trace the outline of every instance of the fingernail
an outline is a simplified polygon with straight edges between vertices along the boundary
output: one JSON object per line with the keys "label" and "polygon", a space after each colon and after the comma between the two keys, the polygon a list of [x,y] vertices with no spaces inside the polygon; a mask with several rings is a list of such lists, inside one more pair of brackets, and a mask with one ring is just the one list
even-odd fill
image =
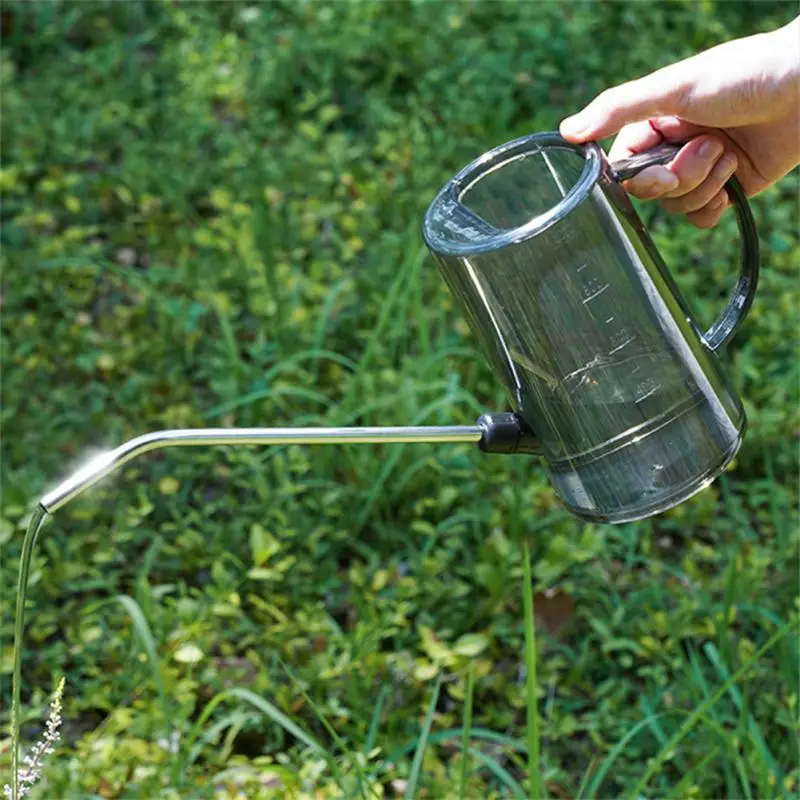
{"label": "fingernail", "polygon": [[651,197],[656,197],[673,190],[677,188],[679,184],[679,180],[677,176],[669,170],[661,166],[654,166],[647,169],[647,174],[641,174],[641,183]]}
{"label": "fingernail", "polygon": [[667,193],[679,187],[679,179],[674,174],[670,174],[669,178],[661,179],[653,186],[661,193]]}
{"label": "fingernail", "polygon": [[717,163],[714,170],[718,177],[726,178],[736,170],[738,163],[736,155],[732,153],[726,153]]}
{"label": "fingernail", "polygon": [[717,158],[722,154],[724,147],[721,142],[715,139],[709,139],[702,143],[698,150],[698,156],[706,160],[712,160]]}

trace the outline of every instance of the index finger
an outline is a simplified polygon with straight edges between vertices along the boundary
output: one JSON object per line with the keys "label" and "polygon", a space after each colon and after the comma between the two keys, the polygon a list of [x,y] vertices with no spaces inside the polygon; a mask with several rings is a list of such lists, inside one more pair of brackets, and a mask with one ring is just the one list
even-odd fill
{"label": "index finger", "polygon": [[562,135],[569,141],[582,142],[606,137],[621,129],[627,124],[656,116],[672,114],[680,115],[688,99],[688,90],[692,83],[692,58],[665,67],[647,76],[605,90],[578,113],[562,121],[559,128]]}
{"label": "index finger", "polygon": [[653,126],[649,120],[645,120],[624,126],[615,139],[608,155],[609,161],[612,162],[632,156],[652,148],[664,141],[664,136],[657,130]]}

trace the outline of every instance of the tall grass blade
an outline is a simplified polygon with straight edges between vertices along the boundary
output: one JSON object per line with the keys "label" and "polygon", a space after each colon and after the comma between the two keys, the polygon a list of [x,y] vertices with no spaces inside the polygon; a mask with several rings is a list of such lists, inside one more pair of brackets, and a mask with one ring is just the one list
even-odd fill
{"label": "tall grass blade", "polygon": [[[527,748],[524,741],[480,727],[473,726],[470,732],[470,739],[480,739],[498,744],[520,753],[527,754]],[[447,729],[430,734],[428,738],[429,745],[462,738],[463,729],[459,727]],[[395,764],[414,749],[417,743],[416,738],[394,751],[385,760],[390,764]]]}
{"label": "tall grass blade", "polygon": [[379,693],[376,705],[372,715],[364,748],[364,755],[368,756],[373,749],[377,739],[377,735],[384,703],[389,691],[389,686],[384,686]]}
{"label": "tall grass blade", "polygon": [[[748,733],[761,759],[762,764],[774,778],[777,784],[782,783],[783,777],[769,748],[753,716],[748,712],[739,689],[731,683],[728,693],[736,707],[745,719]],[[730,673],[721,658],[716,648],[712,642],[707,642],[703,648],[704,652],[719,676],[726,681],[730,678]],[[762,792],[768,787],[761,787]]]}
{"label": "tall grass blade", "polygon": [[[587,796],[591,798],[597,797],[597,792],[602,785],[609,771],[630,741],[642,730],[652,724],[648,717],[635,724],[617,743],[612,749],[603,761],[598,770],[594,775],[591,783],[588,789]],[[656,716],[663,717],[668,716],[671,712],[661,712]]]}
{"label": "tall grass blade", "polygon": [[[309,734],[304,731],[271,703],[246,689],[235,688],[218,693],[206,704],[183,742],[182,751],[186,754],[180,764],[180,774],[185,774],[185,770],[196,760],[209,736],[208,732],[204,731],[206,723],[220,704],[232,698],[238,698],[244,701],[281,727],[288,733],[316,753],[324,754],[324,748]],[[210,730],[218,729],[219,723],[215,723]],[[228,719],[232,715],[227,715],[222,719]]]}
{"label": "tall grass blade", "polygon": [[184,775],[186,770],[193,762],[200,752],[194,746],[203,733],[205,724],[217,707],[225,700],[232,696],[229,691],[223,691],[214,696],[204,707],[191,729],[185,737],[181,747],[183,757],[177,762],[173,774],[173,781],[177,779],[177,775]]}
{"label": "tall grass blade", "polygon": [[426,307],[423,295],[423,285],[422,268],[425,262],[423,258],[415,262],[415,268],[413,278],[413,283],[415,290],[415,318],[418,328],[418,336],[423,356],[427,358],[431,353],[432,349],[430,335],[430,330],[426,314]]}
{"label": "tall grass blade", "polygon": [[464,800],[466,797],[466,788],[468,776],[468,766],[469,762],[468,755],[470,735],[472,720],[473,699],[474,687],[474,662],[470,662],[467,678],[467,682],[465,699],[463,729],[461,750],[462,754],[459,787],[459,799]]}
{"label": "tall grass blade", "polygon": [[225,715],[216,721],[208,730],[204,731],[192,748],[188,755],[186,762],[188,767],[194,763],[208,744],[215,744],[222,732],[229,728],[240,729],[245,722],[253,718],[252,714],[244,712],[240,710],[235,710]]}
{"label": "tall grass blade", "polygon": [[710,763],[720,754],[720,748],[716,747],[687,772],[683,776],[679,782],[670,791],[665,797],[677,800],[685,800],[685,798],[691,796],[688,792],[696,776],[702,777]]}
{"label": "tall grass blade", "polygon": [[487,768],[504,785],[511,790],[513,796],[521,800],[525,800],[526,796],[522,787],[508,771],[488,755],[474,748],[469,748],[468,754],[472,756]]}
{"label": "tall grass blade", "polygon": [[[408,282],[409,273],[413,268],[414,258],[423,258],[425,253],[424,249],[420,248],[419,252],[411,258],[407,257],[397,273],[394,281],[382,303],[378,318],[366,344],[362,355],[358,362],[357,375],[363,374],[371,365],[372,358],[378,343],[383,337],[386,327],[390,320],[399,296]],[[359,387],[359,381],[353,380],[343,401],[343,405],[347,406],[352,402]]]}
{"label": "tall grass blade", "polygon": [[527,538],[523,536],[523,590],[525,641],[526,686],[528,755],[529,778],[529,792],[531,800],[538,800],[544,795],[540,795],[540,757],[539,753],[540,741],[537,694],[537,675],[534,606],[529,544]]}
{"label": "tall grass blade", "polygon": [[[282,667],[297,690],[334,741],[343,755],[349,751],[347,745],[323,712],[308,694],[302,684],[286,663],[279,659]],[[359,788],[359,793],[363,795],[363,783],[365,779],[360,761],[356,758],[354,762],[356,768]],[[341,779],[341,772],[335,758],[328,753],[328,761],[335,774]]]}
{"label": "tall grass blade", "polygon": [[415,794],[420,772],[432,722],[434,712],[438,701],[442,678],[442,673],[438,674],[433,690],[430,703],[427,711],[410,770],[406,794],[406,800],[413,800]]}
{"label": "tall grass blade", "polygon": [[232,399],[214,407],[203,416],[209,420],[223,415],[229,412],[265,399],[272,399],[283,397],[298,398],[308,400],[326,407],[330,405],[329,399],[322,393],[300,387],[290,387],[273,387],[251,392]]}
{"label": "tall grass blade", "polygon": [[[373,485],[361,511],[356,519],[355,528],[357,533],[366,524],[378,499],[382,495],[385,484],[399,461],[407,445],[403,444],[398,444],[393,447],[391,455],[387,458],[383,467]],[[456,398],[452,395],[440,399],[431,403],[421,410],[409,423],[413,426],[425,424],[430,417],[443,408],[451,408]],[[459,399],[463,393],[458,392]]]}
{"label": "tall grass blade", "polygon": [[275,706],[270,702],[249,690],[241,688],[230,689],[230,696],[236,697],[248,703],[259,710],[266,716],[281,727],[288,733],[315,752],[321,754],[325,753],[324,748],[310,735],[304,731]]}
{"label": "tall grass blade", "polygon": [[[746,768],[736,747],[730,747],[731,759],[722,761],[722,768],[726,786],[726,791],[729,796],[742,796],[747,800],[752,800],[749,791],[749,782],[746,777]],[[696,654],[690,645],[688,651],[691,674],[695,682],[699,687],[704,698],[708,698],[711,693]],[[737,786],[736,778],[731,767],[731,760],[739,775],[740,786]]]}
{"label": "tall grass blade", "polygon": [[[312,350],[316,351],[320,351],[325,340],[328,325],[336,302],[341,292],[352,284],[352,280],[349,276],[339,280],[335,283],[329,292],[319,318],[313,342]],[[314,376],[318,378],[319,363],[319,359],[315,358],[312,363],[311,370]]]}
{"label": "tall grass blade", "polygon": [[114,598],[124,609],[130,617],[134,630],[148,657],[155,686],[158,694],[165,725],[169,731],[172,727],[170,710],[161,670],[161,666],[154,638],[148,622],[139,604],[131,597],[127,595],[119,595]]}
{"label": "tall grass blade", "polygon": [[592,758],[584,774],[575,796],[576,800],[582,800],[583,797],[594,770],[596,759]]}
{"label": "tall grass blade", "polygon": [[[646,697],[643,697],[641,701],[642,707],[647,717],[652,732],[658,743],[661,747],[665,746],[668,740],[667,735],[660,723],[660,721],[654,709]],[[688,769],[685,759],[676,755],[675,762],[682,774],[686,773]]]}
{"label": "tall grass blade", "polygon": [[[614,747],[605,758],[599,770],[594,775],[585,796],[592,798],[597,796],[596,794],[614,763],[631,740],[646,727],[652,727],[653,721],[649,716],[635,724]],[[736,752],[731,739],[730,732],[704,714],[698,718],[718,735],[723,747],[734,753]],[[693,713],[680,710],[670,710],[651,715],[661,719],[673,716],[689,717]],[[582,782],[582,790],[588,781],[586,775]],[[578,800],[585,795],[580,790],[577,795]],[[740,796],[737,791],[730,796]],[[591,764],[587,773],[592,769]]]}
{"label": "tall grass blade", "polygon": [[778,503],[778,493],[775,488],[777,484],[773,467],[772,455],[769,447],[764,447],[764,454],[765,474],[769,483],[770,489],[768,496],[771,517],[777,538],[781,546],[782,551],[787,552],[791,544],[790,532],[792,528],[790,513],[782,513]]}
{"label": "tall grass blade", "polygon": [[705,714],[728,691],[730,687],[740,680],[755,663],[761,658],[792,629],[797,627],[797,620],[790,620],[787,624],[774,633],[760,649],[747,661],[721,686],[692,712],[680,728],[650,763],[640,779],[629,794],[631,798],[638,798],[644,791],[647,784],[652,777],[661,767],[669,755],[685,737]]}

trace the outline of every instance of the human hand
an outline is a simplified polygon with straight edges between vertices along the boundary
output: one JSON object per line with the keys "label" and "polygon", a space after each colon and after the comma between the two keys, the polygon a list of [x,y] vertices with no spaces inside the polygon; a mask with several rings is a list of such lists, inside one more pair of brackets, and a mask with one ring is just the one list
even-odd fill
{"label": "human hand", "polygon": [[612,162],[652,148],[663,141],[687,142],[669,165],[649,167],[624,184],[627,191],[642,199],[661,198],[661,204],[669,213],[684,213],[695,226],[705,228],[716,225],[730,201],[723,187],[734,172],[749,197],[763,191],[800,163],[800,17],[779,30],[728,42],[661,69],[649,75],[604,91],[579,113],[562,121],[559,131],[567,140],[578,143],[603,138],[619,131],[608,157]]}

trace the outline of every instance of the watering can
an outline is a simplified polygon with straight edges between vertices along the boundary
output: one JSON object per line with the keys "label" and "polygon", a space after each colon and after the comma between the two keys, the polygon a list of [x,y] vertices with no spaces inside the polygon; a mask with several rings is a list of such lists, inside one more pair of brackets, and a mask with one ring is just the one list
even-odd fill
{"label": "watering can", "polygon": [[41,510],[52,513],[126,462],[148,451],[174,446],[474,442],[486,453],[540,455],[565,508],[582,519],[620,523],[651,516],[676,505],[709,484],[736,455],[747,423],[741,403],[722,369],[717,355],[746,315],[756,288],[759,264],[758,241],[750,208],[738,182],[732,177],[725,188],[733,200],[743,241],[739,278],[726,310],[709,331],[702,333],[620,184],[647,166],[670,162],[680,147],[667,144],[612,166],[598,144],[571,145],[554,132],[526,136],[488,151],[459,172],[435,197],[424,218],[423,235],[483,352],[506,391],[512,410],[482,415],[473,425],[453,426],[317,428],[251,428],[167,430],[143,435],[99,456],[40,499]]}
{"label": "watering can", "polygon": [[[750,208],[738,182],[731,177],[725,187],[734,204],[743,241],[739,277],[726,310],[709,331],[702,333],[620,184],[646,166],[670,162],[679,148],[667,144],[612,166],[598,144],[572,145],[553,132],[523,137],[489,151],[460,171],[438,194],[425,214],[423,233],[445,279],[509,399],[512,411],[483,414],[474,425],[323,428],[249,428],[165,430],[143,435],[97,457],[42,497],[29,525],[20,560],[20,589],[24,596],[34,544],[47,514],[55,511],[131,459],[152,450],[176,446],[449,442],[474,442],[486,453],[540,455],[564,506],[580,518],[616,524],[647,517],[673,507],[708,485],[735,456],[747,425],[742,405],[721,367],[716,353],[729,341],[749,309],[756,288],[759,265],[758,241]],[[12,796],[18,797],[21,642],[25,604],[18,601],[15,620],[15,654],[12,702]]]}

